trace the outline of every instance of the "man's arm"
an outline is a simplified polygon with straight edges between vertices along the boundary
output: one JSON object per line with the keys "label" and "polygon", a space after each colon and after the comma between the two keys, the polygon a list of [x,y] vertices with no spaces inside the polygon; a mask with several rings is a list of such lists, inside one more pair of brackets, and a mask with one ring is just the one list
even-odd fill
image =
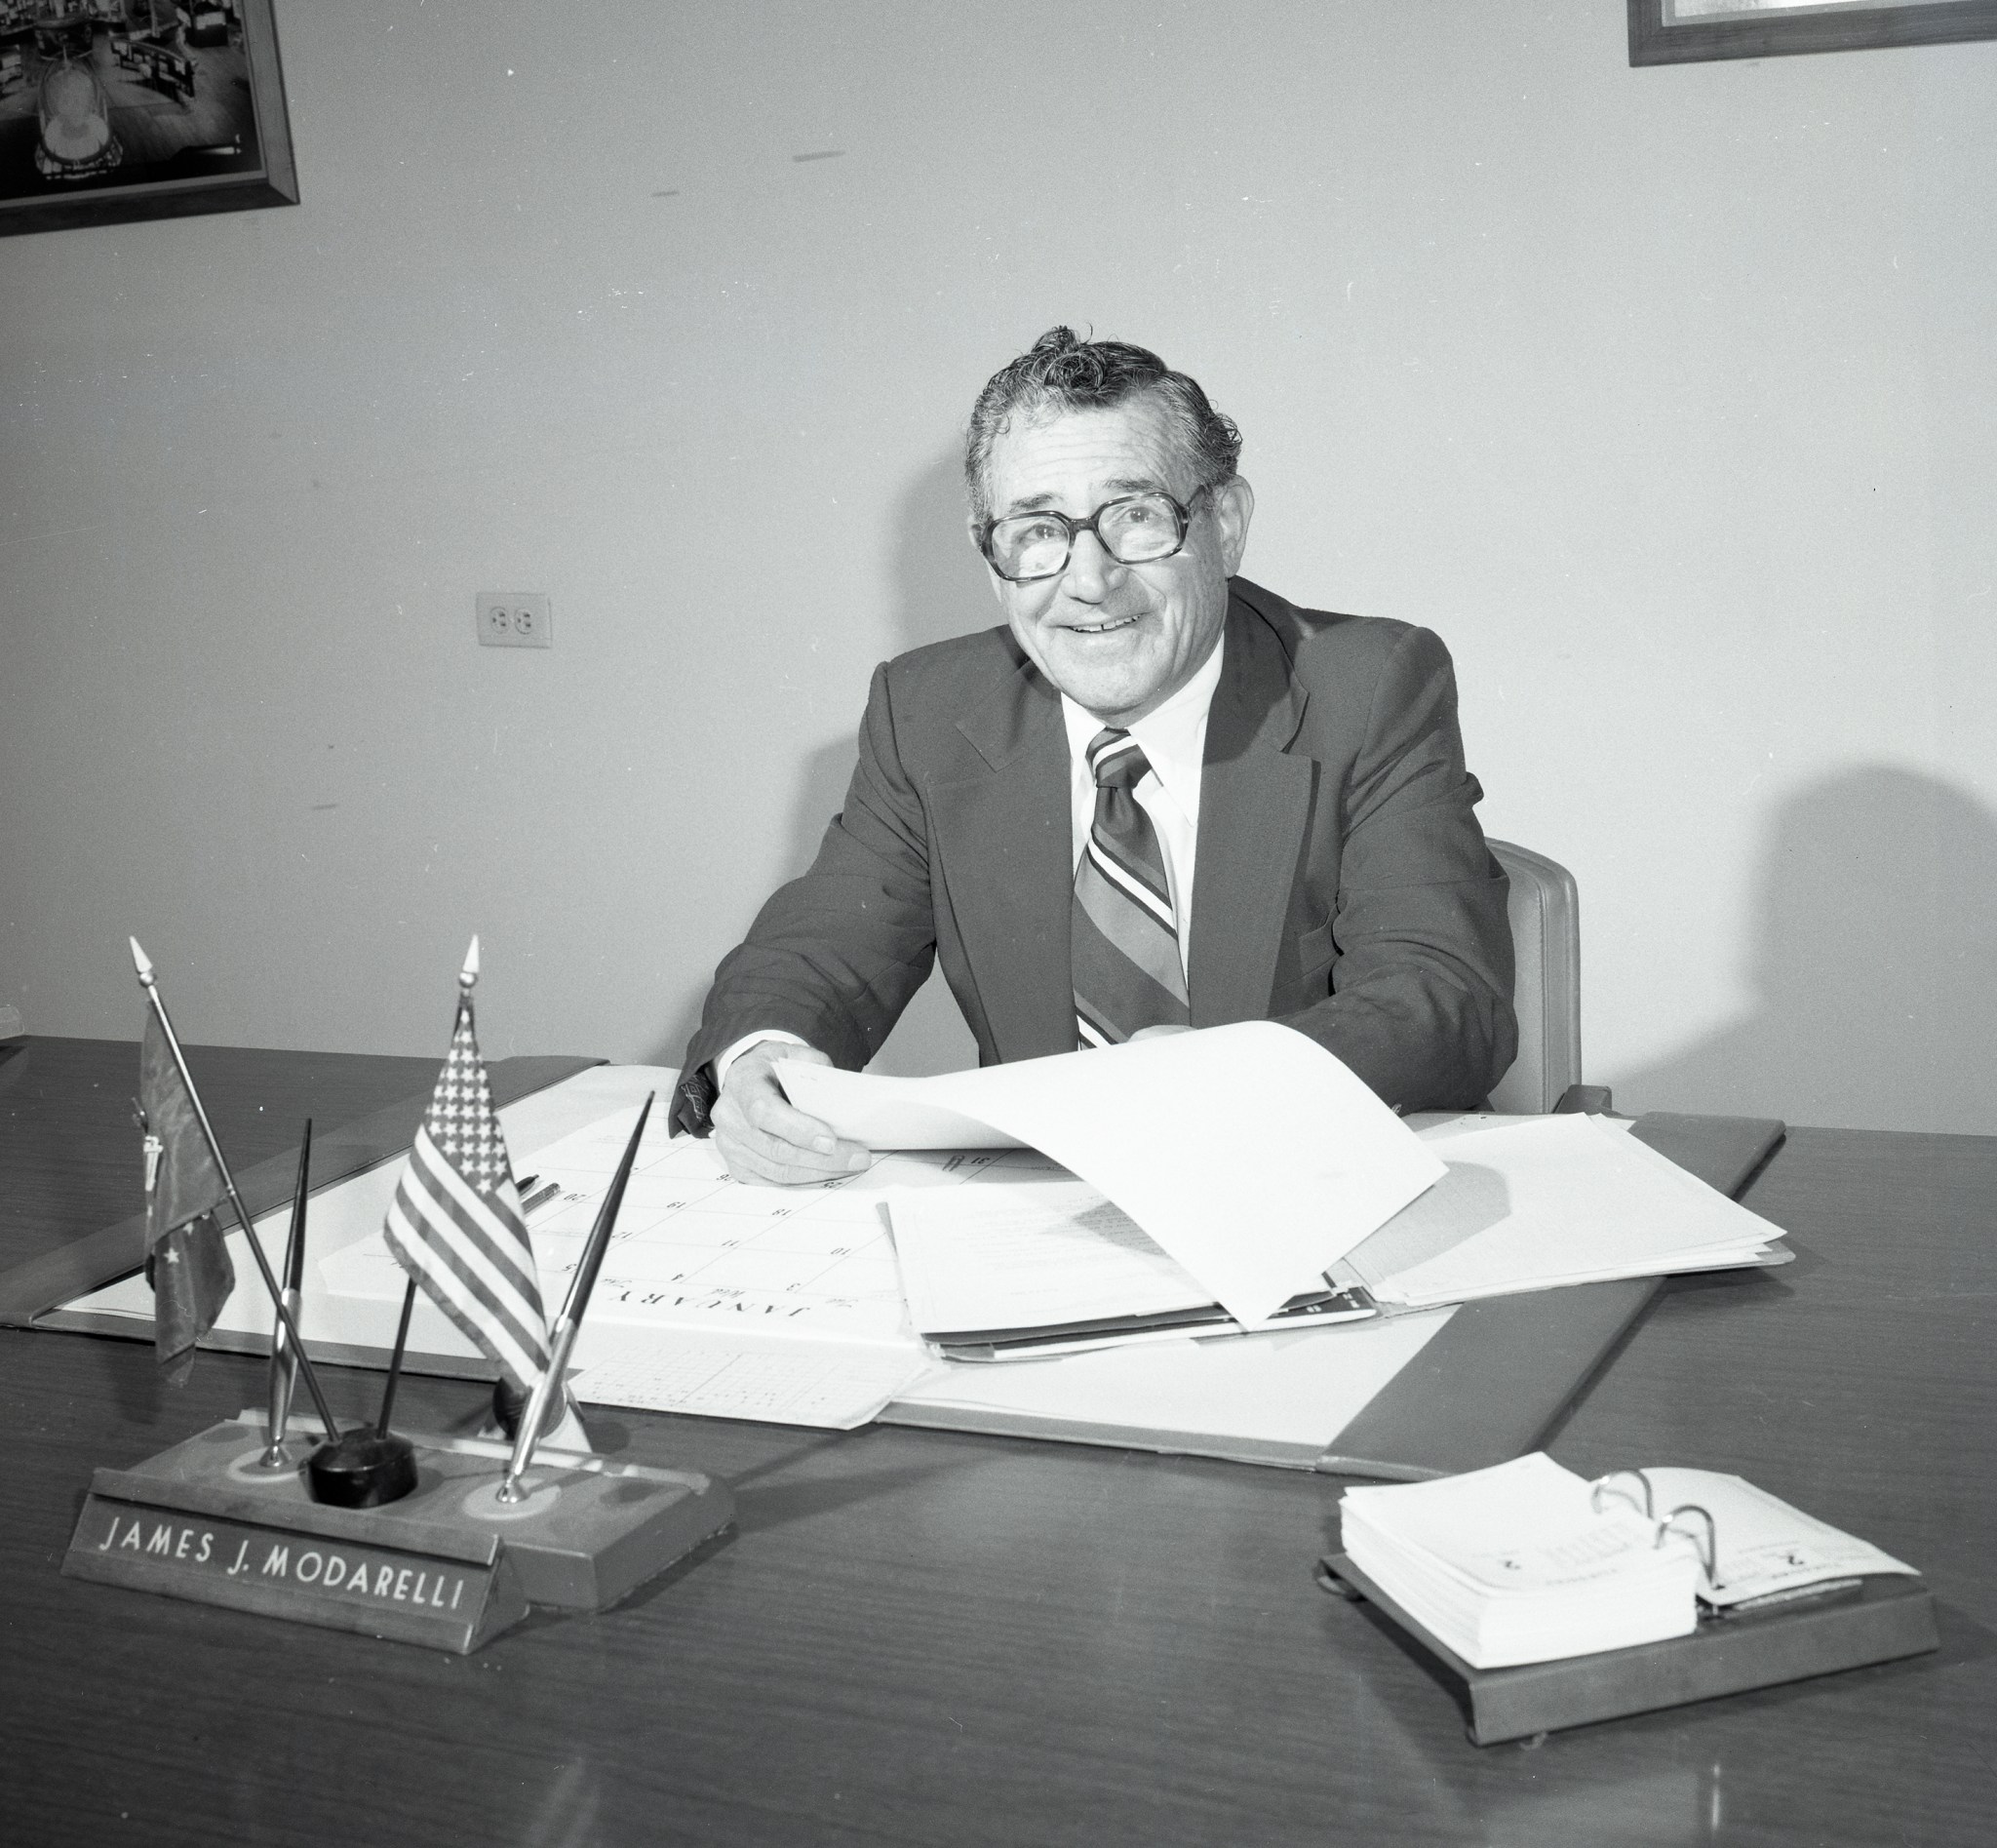
{"label": "man's arm", "polygon": [[[933,963],[935,935],[926,824],[919,798],[900,761],[885,667],[876,671],[844,807],[830,824],[812,867],[766,901],[743,944],[723,961],[684,1062],[687,1072],[699,1072],[750,1035],[783,1032],[847,1069],[860,1070],[879,1047]],[[732,1062],[713,1111],[716,1130],[729,1130],[725,1154],[746,1146],[740,1117],[789,1145],[761,1156],[794,1165],[823,1126],[785,1104],[767,1065],[783,1046],[760,1060],[752,1046]],[[844,1172],[854,1145],[838,1144],[828,1172]]]}
{"label": "man's arm", "polygon": [[1331,1049],[1387,1101],[1404,1109],[1474,1107],[1482,1102],[1516,1054],[1516,1026],[1510,1000],[1513,970],[1505,876],[1489,852],[1472,808],[1482,790],[1464,765],[1453,670],[1444,645],[1426,629],[1402,633],[1384,666],[1344,791],[1343,841],[1328,996],[1280,1018]]}

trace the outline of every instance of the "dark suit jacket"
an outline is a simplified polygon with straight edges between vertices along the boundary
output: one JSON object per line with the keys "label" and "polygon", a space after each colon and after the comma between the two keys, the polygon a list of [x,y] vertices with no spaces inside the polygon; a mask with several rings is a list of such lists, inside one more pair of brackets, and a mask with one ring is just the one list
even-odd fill
{"label": "dark suit jacket", "polygon": [[[1451,663],[1435,635],[1403,623],[1300,610],[1239,577],[1231,584],[1223,672],[1210,708],[1201,786],[1189,976],[1194,1026],[1273,1017],[1325,1044],[1389,1102],[1405,1108],[1469,1106],[1482,1101],[1516,1052],[1505,882],[1471,811],[1482,791],[1464,766]],[[809,870],[769,898],[743,944],[723,962],[685,1063],[691,1071],[755,1030],[787,1029],[852,1070],[870,1059],[938,959],[987,1064],[1075,1049],[1068,937],[1073,873],[1068,747],[1058,695],[1002,627],[911,651],[876,670],[847,798]]]}

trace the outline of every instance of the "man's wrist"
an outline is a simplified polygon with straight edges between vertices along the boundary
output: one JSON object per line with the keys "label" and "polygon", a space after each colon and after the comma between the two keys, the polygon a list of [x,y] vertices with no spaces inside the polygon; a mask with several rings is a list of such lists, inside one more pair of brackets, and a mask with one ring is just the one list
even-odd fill
{"label": "man's wrist", "polygon": [[718,1090],[725,1084],[728,1071],[736,1060],[759,1043],[772,1042],[806,1048],[808,1043],[799,1036],[783,1030],[761,1030],[744,1036],[718,1054],[712,1063],[714,1082]]}
{"label": "man's wrist", "polygon": [[671,1131],[705,1139],[712,1134],[712,1113],[732,1063],[756,1045],[768,1041],[807,1048],[807,1042],[787,1031],[770,1029],[757,1032],[735,1041],[710,1063],[684,1071],[676,1086],[669,1121]]}

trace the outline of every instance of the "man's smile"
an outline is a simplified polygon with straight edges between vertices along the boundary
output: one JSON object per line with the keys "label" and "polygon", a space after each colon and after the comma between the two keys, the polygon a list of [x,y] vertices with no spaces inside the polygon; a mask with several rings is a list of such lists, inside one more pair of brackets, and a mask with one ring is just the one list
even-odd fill
{"label": "man's smile", "polygon": [[1069,633],[1080,635],[1100,635],[1112,633],[1136,624],[1141,616],[1134,614],[1128,616],[1104,619],[1094,624],[1070,623],[1057,625]]}

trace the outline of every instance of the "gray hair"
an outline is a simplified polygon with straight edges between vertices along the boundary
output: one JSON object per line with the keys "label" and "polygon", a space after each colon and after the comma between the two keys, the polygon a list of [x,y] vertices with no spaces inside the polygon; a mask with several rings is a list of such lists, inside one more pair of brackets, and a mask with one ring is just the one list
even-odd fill
{"label": "gray hair", "polygon": [[1167,368],[1158,355],[1141,347],[1117,341],[1080,339],[1067,327],[1055,327],[1038,339],[1032,348],[993,375],[982,390],[969,419],[964,459],[966,486],[975,518],[987,516],[985,471],[993,442],[1016,415],[1027,419],[1077,410],[1107,408],[1140,392],[1156,396],[1174,425],[1202,487],[1214,487],[1234,478],[1242,438],[1233,421],[1214,409],[1195,379]]}

